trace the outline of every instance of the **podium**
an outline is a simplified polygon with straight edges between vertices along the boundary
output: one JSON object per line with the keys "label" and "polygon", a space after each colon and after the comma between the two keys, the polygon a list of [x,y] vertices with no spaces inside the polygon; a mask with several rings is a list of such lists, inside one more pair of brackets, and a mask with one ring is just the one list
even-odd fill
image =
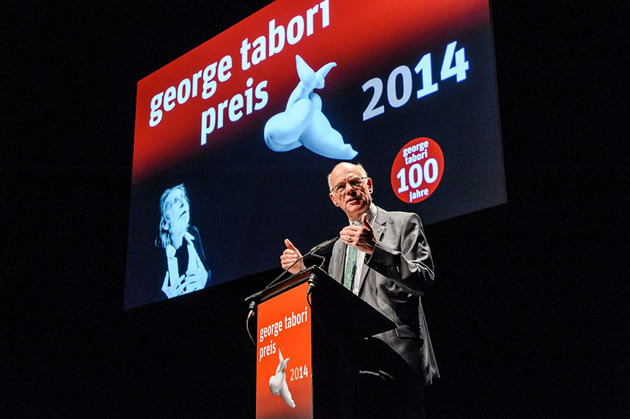
{"label": "podium", "polygon": [[354,392],[358,371],[353,365],[352,347],[354,343],[364,338],[397,327],[392,321],[341,285],[320,268],[313,266],[281,282],[248,297],[246,301],[257,307],[257,331],[256,418],[312,418],[353,417],[354,400],[357,396]]}

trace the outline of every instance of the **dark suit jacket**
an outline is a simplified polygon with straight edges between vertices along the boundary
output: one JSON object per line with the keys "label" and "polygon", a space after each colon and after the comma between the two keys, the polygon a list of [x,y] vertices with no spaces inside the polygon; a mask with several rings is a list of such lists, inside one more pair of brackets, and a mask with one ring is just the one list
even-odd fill
{"label": "dark suit jacket", "polygon": [[[421,221],[417,213],[389,212],[377,207],[377,214],[372,224],[376,240],[376,246],[372,255],[366,255],[366,263],[363,268],[359,286],[359,296],[394,322],[398,328],[374,336],[386,344],[401,357],[412,370],[423,378],[425,384],[430,384],[439,374],[420,297],[426,293],[434,281],[434,270],[430,249],[427,243]],[[329,266],[329,274],[338,281],[342,281],[345,263],[346,245],[338,240],[333,249]]]}

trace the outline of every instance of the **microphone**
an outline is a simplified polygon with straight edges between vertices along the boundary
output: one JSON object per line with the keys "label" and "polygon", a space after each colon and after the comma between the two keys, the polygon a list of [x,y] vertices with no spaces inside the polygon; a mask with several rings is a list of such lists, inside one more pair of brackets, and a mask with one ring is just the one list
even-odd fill
{"label": "microphone", "polygon": [[323,256],[316,254],[316,252],[323,249],[328,247],[334,243],[340,238],[338,236],[331,239],[325,241],[317,245],[310,250],[307,255],[310,254],[314,257],[321,259],[321,261],[319,265],[318,265],[321,269],[325,261],[325,259]]}
{"label": "microphone", "polygon": [[333,238],[325,241],[317,245],[310,250],[308,254],[311,254],[329,246],[334,243],[339,239],[339,236],[337,236]]}
{"label": "microphone", "polygon": [[310,251],[303,255],[299,258],[291,265],[286,269],[277,277],[270,283],[264,288],[267,289],[276,284],[283,275],[288,272],[288,270],[296,264],[301,261],[308,256],[312,255],[322,259],[322,263],[320,264],[320,268],[325,259],[321,256],[314,253],[325,248],[329,246],[335,242],[340,238],[338,236],[331,239],[325,241],[313,247]]}

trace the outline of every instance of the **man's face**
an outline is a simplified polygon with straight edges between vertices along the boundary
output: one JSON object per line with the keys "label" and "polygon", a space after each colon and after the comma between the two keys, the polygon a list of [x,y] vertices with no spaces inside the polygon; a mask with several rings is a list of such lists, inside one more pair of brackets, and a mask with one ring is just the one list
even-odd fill
{"label": "man's face", "polygon": [[373,191],[373,187],[371,178],[366,178],[360,169],[355,165],[348,163],[341,163],[334,168],[330,177],[330,182],[332,186],[332,190],[329,195],[333,203],[344,211],[350,220],[357,220],[361,215],[367,211],[372,201],[371,194]]}
{"label": "man's face", "polygon": [[189,205],[182,191],[178,189],[175,189],[167,196],[164,202],[164,209],[165,219],[169,226],[169,231],[171,234],[185,231],[189,223],[190,219]]}

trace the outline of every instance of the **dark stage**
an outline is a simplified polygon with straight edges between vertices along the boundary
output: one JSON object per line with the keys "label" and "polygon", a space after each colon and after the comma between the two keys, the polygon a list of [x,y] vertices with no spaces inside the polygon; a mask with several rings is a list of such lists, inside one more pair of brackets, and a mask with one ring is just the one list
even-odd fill
{"label": "dark stage", "polygon": [[[254,413],[255,350],[244,328],[247,309],[243,299],[279,274],[274,270],[128,312],[122,312],[137,81],[266,5],[266,1],[220,1],[208,2],[186,1],[167,5],[155,2],[14,2],[3,7],[3,94],[2,179],[6,198],[2,285],[2,384],[0,412],[3,417],[252,417]],[[627,20],[621,2],[493,2],[492,8],[508,204],[426,226],[436,266],[436,287],[423,300],[442,378],[427,391],[428,417],[626,417],[630,416],[628,225],[629,158],[624,149],[630,132],[628,98]]]}

